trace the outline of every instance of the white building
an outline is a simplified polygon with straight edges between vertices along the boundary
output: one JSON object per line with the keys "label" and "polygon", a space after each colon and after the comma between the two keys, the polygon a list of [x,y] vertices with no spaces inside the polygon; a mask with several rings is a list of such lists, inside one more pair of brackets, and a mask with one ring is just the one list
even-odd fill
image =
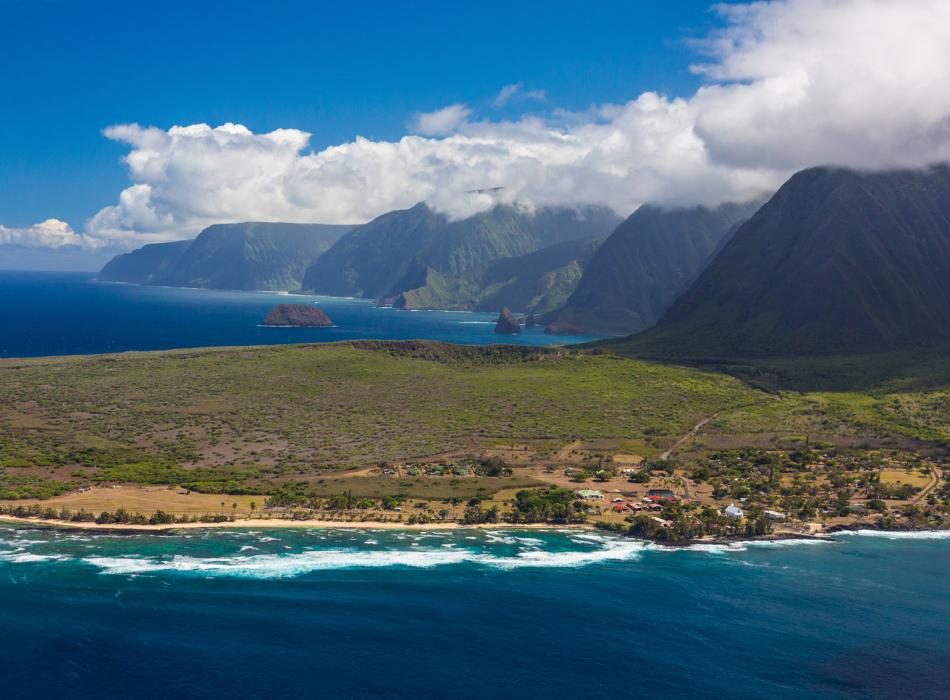
{"label": "white building", "polygon": [[735,520],[741,519],[743,516],[743,511],[732,502],[722,513],[728,518]]}

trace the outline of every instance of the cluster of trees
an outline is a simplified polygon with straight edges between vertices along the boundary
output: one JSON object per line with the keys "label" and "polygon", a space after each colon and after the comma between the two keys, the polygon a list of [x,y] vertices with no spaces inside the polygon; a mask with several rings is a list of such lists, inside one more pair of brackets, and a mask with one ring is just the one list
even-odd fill
{"label": "cluster of trees", "polygon": [[223,514],[189,515],[174,515],[160,510],[150,515],[130,512],[124,508],[120,508],[113,512],[107,511],[96,513],[83,510],[73,511],[64,508],[59,510],[49,507],[42,507],[36,504],[28,506],[0,506],[0,514],[23,518],[35,518],[47,520],[57,520],[80,523],[150,525],[180,524],[198,522],[206,523],[234,521],[234,515],[228,516]]}
{"label": "cluster of trees", "polygon": [[626,525],[618,523],[597,523],[602,528],[653,541],[672,543],[682,543],[706,537],[755,537],[769,534],[772,529],[772,524],[761,509],[753,507],[749,509],[741,520],[731,520],[712,507],[686,503],[676,503],[664,509],[662,518],[644,514],[636,514],[626,517]]}
{"label": "cluster of trees", "polygon": [[490,508],[482,508],[478,502],[470,502],[463,515],[461,522],[466,525],[470,525],[492,523],[498,523],[500,518],[497,506],[493,506]]}
{"label": "cluster of trees", "polygon": [[475,471],[477,475],[489,477],[503,477],[510,476],[512,472],[511,468],[507,465],[503,459],[497,456],[479,459]]}
{"label": "cluster of trees", "polygon": [[10,473],[0,468],[0,499],[9,500],[14,500],[30,498],[46,499],[61,495],[74,487],[71,483],[49,479],[29,474],[22,474]]}
{"label": "cluster of trees", "polygon": [[878,499],[905,500],[910,498],[920,491],[920,488],[909,484],[897,483],[899,484],[888,484],[877,481],[868,488],[868,495],[872,498]]}
{"label": "cluster of trees", "polygon": [[945,509],[930,507],[926,508],[916,504],[906,504],[897,511],[882,514],[877,520],[878,527],[891,530],[900,529],[912,529],[933,528],[946,526]]}
{"label": "cluster of trees", "polygon": [[587,518],[587,510],[582,501],[578,500],[574,492],[568,489],[553,487],[543,490],[522,490],[517,492],[510,513],[506,515],[508,520],[513,523],[549,523],[564,524],[585,522]]}

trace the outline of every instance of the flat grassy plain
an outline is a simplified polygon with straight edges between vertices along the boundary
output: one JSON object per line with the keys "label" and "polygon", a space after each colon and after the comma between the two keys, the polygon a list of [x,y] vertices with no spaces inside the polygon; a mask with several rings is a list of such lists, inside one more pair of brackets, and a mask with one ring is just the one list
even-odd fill
{"label": "flat grassy plain", "polygon": [[496,346],[481,349],[418,341],[387,342],[370,341],[333,344],[210,349],[0,361],[0,499],[48,498],[85,485],[107,483],[178,486],[206,493],[266,495],[285,483],[306,480],[317,494],[351,491],[356,496],[382,496],[389,490],[432,499],[489,493],[538,483],[525,475],[504,478],[414,479],[351,476],[351,472],[383,462],[478,456],[494,446],[520,442],[534,446],[540,459],[556,464],[560,447],[578,441],[635,457],[655,458],[705,419],[709,421],[683,451],[730,446],[789,444],[806,438],[853,446],[859,443],[936,451],[950,444],[950,361],[929,361],[925,377],[893,376],[850,389],[825,386],[815,390],[768,387],[735,373],[661,364],[600,352]]}

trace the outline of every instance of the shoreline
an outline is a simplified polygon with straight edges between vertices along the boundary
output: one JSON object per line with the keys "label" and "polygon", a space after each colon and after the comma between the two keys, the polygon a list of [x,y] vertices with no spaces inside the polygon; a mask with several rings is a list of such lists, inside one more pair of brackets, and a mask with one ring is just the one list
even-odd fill
{"label": "shoreline", "polygon": [[[119,535],[173,535],[180,531],[201,530],[253,529],[354,530],[405,531],[546,530],[554,531],[569,530],[599,531],[596,523],[557,524],[553,523],[485,523],[466,525],[459,523],[438,523],[410,524],[397,522],[267,519],[239,519],[232,521],[213,523],[202,522],[152,525],[132,524],[103,524],[10,516],[0,516],[0,528],[7,526],[17,529],[42,529],[69,532],[83,532]],[[607,532],[619,538],[628,538],[674,549],[687,548],[698,545],[730,546],[748,542],[810,541],[837,543],[843,542],[835,534],[867,530],[885,533],[950,532],[950,529],[919,528],[915,529],[883,529],[862,524],[830,526],[826,529],[810,533],[782,531],[756,536],[712,537],[675,542],[668,542]]]}
{"label": "shoreline", "polygon": [[0,525],[23,526],[70,531],[117,532],[130,534],[163,533],[180,530],[225,529],[342,529],[365,530],[471,530],[516,529],[532,530],[549,529],[576,529],[591,530],[596,528],[590,523],[562,524],[540,523],[483,523],[468,525],[457,523],[435,523],[413,524],[394,522],[367,521],[363,522],[319,520],[261,519],[237,519],[232,521],[209,523],[202,522],[162,524],[104,524],[35,518],[27,518],[2,515],[0,519]]}

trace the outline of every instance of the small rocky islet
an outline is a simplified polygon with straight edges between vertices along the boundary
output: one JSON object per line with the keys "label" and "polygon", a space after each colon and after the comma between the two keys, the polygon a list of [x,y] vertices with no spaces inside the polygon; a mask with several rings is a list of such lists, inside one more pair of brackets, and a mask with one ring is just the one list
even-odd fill
{"label": "small rocky islet", "polygon": [[263,326],[292,327],[329,327],[334,325],[331,319],[317,306],[302,304],[278,304],[268,313],[262,322]]}
{"label": "small rocky islet", "polygon": [[518,335],[522,333],[522,328],[518,321],[513,315],[511,311],[507,307],[502,309],[496,321],[494,332],[498,334]]}

